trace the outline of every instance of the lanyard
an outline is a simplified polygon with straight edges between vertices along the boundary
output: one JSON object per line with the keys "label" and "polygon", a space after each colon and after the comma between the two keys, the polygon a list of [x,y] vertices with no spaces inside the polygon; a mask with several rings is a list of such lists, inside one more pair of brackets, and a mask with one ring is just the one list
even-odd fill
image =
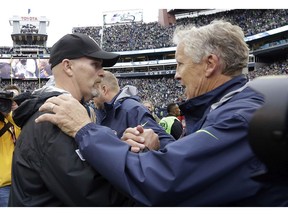
{"label": "lanyard", "polygon": [[7,124],[4,120],[4,125],[2,129],[0,131],[0,136],[1,136],[8,130],[11,135],[14,145],[16,142],[16,136],[14,126],[11,122],[8,121]]}
{"label": "lanyard", "polygon": [[11,125],[8,130],[10,132],[14,145],[16,144],[16,136],[15,132],[14,125]]}

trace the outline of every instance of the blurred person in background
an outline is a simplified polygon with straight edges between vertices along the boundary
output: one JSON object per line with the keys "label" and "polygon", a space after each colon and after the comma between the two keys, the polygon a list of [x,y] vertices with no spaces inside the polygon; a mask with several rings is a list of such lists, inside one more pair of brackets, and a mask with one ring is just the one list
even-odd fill
{"label": "blurred person in background", "polygon": [[12,112],[13,111],[18,107],[17,98],[21,93],[21,89],[16,85],[9,85],[5,87],[4,87],[3,91],[4,89],[4,91],[13,92],[12,108]]}
{"label": "blurred person in background", "polygon": [[13,153],[15,146],[16,140],[19,135],[21,130],[15,123],[12,117],[14,110],[18,107],[17,103],[12,98],[20,93],[20,89],[14,85],[9,85],[4,88],[3,91],[0,91],[0,207],[7,207],[8,203],[11,186],[11,170]]}
{"label": "blurred person in background", "polygon": [[[97,96],[93,98],[96,109],[96,121],[98,124],[106,126],[114,130],[118,137],[121,138],[126,129],[130,127],[136,127],[137,125],[141,125],[145,128],[151,129],[159,136],[160,144],[161,149],[170,142],[174,141],[173,137],[172,137],[163,130],[154,119],[151,114],[140,101],[140,99],[137,95],[138,91],[136,87],[130,85],[126,85],[121,90],[119,85],[118,80],[112,73],[108,71],[104,71],[104,75],[100,77],[96,83],[96,88],[98,92]],[[154,148],[151,146],[145,146],[150,149]]]}
{"label": "blurred person in background", "polygon": [[155,112],[155,107],[154,107],[152,102],[147,100],[143,101],[142,103],[150,112],[157,123],[159,123],[160,119]]}
{"label": "blurred person in background", "polygon": [[6,79],[10,78],[14,76],[13,71],[11,67],[11,61],[13,60],[9,59],[0,59],[0,78],[6,78]]}
{"label": "blurred person in background", "polygon": [[173,136],[176,140],[180,138],[182,136],[183,132],[183,126],[181,122],[178,118],[181,114],[181,112],[177,103],[169,103],[167,106],[167,116],[162,118],[159,123],[165,130],[165,131]]}

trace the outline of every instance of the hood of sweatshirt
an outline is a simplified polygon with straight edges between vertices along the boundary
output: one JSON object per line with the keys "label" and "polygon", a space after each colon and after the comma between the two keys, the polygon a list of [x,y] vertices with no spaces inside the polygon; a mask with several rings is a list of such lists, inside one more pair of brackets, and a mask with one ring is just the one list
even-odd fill
{"label": "hood of sweatshirt", "polygon": [[113,98],[112,100],[114,104],[118,101],[124,99],[128,97],[136,97],[134,96],[139,97],[137,96],[138,92],[138,90],[135,86],[129,85],[127,85],[123,87],[119,93],[118,96],[115,97],[115,101]]}
{"label": "hood of sweatshirt", "polygon": [[25,97],[19,106],[13,113],[13,119],[16,124],[20,127],[22,128],[32,115],[36,112],[37,112],[41,105],[49,98],[55,96],[57,96],[63,93],[70,93],[54,86],[43,86],[45,87],[36,90],[31,94],[26,94]]}

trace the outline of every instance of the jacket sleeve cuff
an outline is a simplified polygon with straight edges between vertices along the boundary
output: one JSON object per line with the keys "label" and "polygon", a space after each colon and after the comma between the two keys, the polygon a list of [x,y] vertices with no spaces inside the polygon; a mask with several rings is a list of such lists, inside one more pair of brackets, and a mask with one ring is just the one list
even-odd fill
{"label": "jacket sleeve cuff", "polygon": [[95,123],[92,122],[87,124],[83,127],[76,133],[75,138],[76,142],[79,142],[84,135],[91,129],[95,127]]}

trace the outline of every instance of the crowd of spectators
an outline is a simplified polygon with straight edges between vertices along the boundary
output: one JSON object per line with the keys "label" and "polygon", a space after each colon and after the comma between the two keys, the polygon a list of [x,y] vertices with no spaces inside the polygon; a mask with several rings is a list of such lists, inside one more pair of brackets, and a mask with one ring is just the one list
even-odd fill
{"label": "crowd of spectators", "polygon": [[102,31],[102,26],[84,27],[77,27],[73,28],[72,32],[78,32],[87,34],[94,38],[100,45],[101,43],[104,50],[117,52],[124,51],[152,49],[174,46],[171,41],[174,30],[177,25],[183,25],[192,24],[198,26],[209,24],[212,20],[223,18],[242,27],[245,33],[245,36],[250,36],[283,26],[288,25],[288,9],[238,9],[236,10],[228,10],[226,11],[208,15],[202,15],[195,17],[177,19],[177,23],[176,24],[165,27],[161,25],[157,22],[124,24],[120,25],[106,26]]}
{"label": "crowd of spectators", "polygon": [[0,47],[0,54],[11,54],[11,52],[12,48],[8,46],[3,46],[5,47]]}
{"label": "crowd of spectators", "polygon": [[[151,78],[119,78],[119,84],[121,88],[127,85],[131,85],[136,86],[138,90],[138,94],[143,101],[147,100],[151,101],[154,105],[156,114],[161,115],[161,111],[165,110],[168,103],[173,102],[180,102],[185,99],[184,90],[178,81],[172,76],[161,76],[163,77]],[[287,60],[272,63],[268,65],[265,65],[254,70],[248,72],[248,79],[252,80],[259,76],[276,75],[281,75],[288,74],[288,58]],[[32,91],[45,85],[48,79],[42,79],[39,83],[39,80],[17,80],[13,80],[13,84],[19,86],[22,92]],[[0,81],[0,89],[3,89],[4,86],[11,84],[11,80],[5,80]]]}
{"label": "crowd of spectators", "polygon": [[[245,33],[245,37],[253,35],[283,26],[288,25],[288,9],[238,9],[236,10],[229,10],[215,14],[196,16],[198,17],[182,18],[177,20],[177,24],[166,27],[162,26],[156,22],[146,23],[137,23],[109,26],[105,26],[104,31],[102,30],[102,26],[82,27],[76,27],[72,29],[73,33],[78,32],[88,34],[101,44],[104,50],[115,52],[134,50],[152,49],[175,46],[171,42],[171,38],[176,25],[182,25],[193,24],[197,26],[205,25],[209,23],[213,20],[223,18],[242,27]],[[171,102],[179,102],[185,98],[183,94],[183,89],[179,83],[173,79],[173,75],[168,77],[146,78],[119,78],[120,87],[130,84],[136,86],[139,91],[139,95],[142,100],[149,100],[153,102],[158,113],[162,110],[166,109],[167,104]],[[261,67],[249,72],[248,76],[251,80],[259,76],[284,74],[288,74],[288,59]],[[32,91],[45,85],[47,79],[40,80],[26,81],[20,80],[13,80],[13,83],[19,86],[23,92]],[[0,54],[7,54],[11,53],[11,47],[0,47]],[[11,84],[11,80],[2,80],[0,86],[1,90],[6,85]],[[129,69],[123,69],[123,72],[129,72]],[[287,41],[285,37],[283,42]],[[266,44],[263,48],[267,46]]]}
{"label": "crowd of spectators", "polygon": [[287,59],[283,61],[279,61],[272,63],[271,64],[260,67],[254,70],[249,72],[248,75],[249,79],[252,80],[257,77],[262,76],[280,75],[287,75],[288,73],[288,57]]}

